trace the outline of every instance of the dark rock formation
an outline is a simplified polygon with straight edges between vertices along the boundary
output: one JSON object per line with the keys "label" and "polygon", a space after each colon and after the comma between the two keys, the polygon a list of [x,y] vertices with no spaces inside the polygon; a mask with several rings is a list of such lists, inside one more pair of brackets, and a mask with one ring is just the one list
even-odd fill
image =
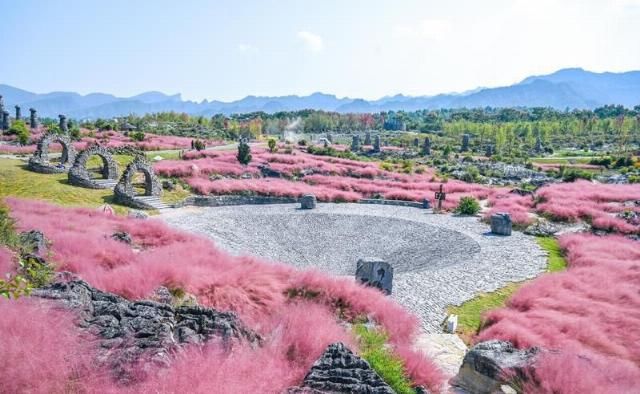
{"label": "dark rock formation", "polygon": [[491,216],[490,221],[491,229],[491,233],[498,235],[506,236],[510,236],[512,232],[512,221],[510,215],[507,213],[496,213]]}
{"label": "dark rock formation", "polygon": [[353,135],[352,138],[351,150],[352,152],[356,152],[360,151],[361,144],[360,141],[360,136],[358,135]]}
{"label": "dark rock formation", "polygon": [[10,123],[9,112],[7,111],[3,111],[0,115],[2,115],[2,129],[6,131],[7,130],[10,128]]}
{"label": "dark rock formation", "polygon": [[163,190],[166,190],[171,191],[175,190],[175,184],[173,181],[169,180],[165,180],[162,182],[162,186]]}
{"label": "dark rock formation", "polygon": [[15,105],[15,119],[17,120],[21,120],[21,107],[17,105]]}
{"label": "dark rock formation", "polygon": [[[394,390],[384,382],[366,361],[354,354],[342,343],[335,343],[330,345],[314,364],[304,379],[303,387],[290,389],[289,393],[357,393],[380,394],[393,394]],[[306,390],[310,391],[290,391],[293,390]]]}
{"label": "dark rock formation", "polygon": [[514,379],[526,380],[528,370],[532,367],[537,355],[540,351],[537,347],[524,350],[516,349],[510,342],[495,340],[478,343],[468,351],[464,358],[458,374],[449,382],[452,386],[460,388],[466,392],[480,394],[487,394],[500,392],[502,385],[507,385]]}
{"label": "dark rock formation", "polygon": [[186,344],[201,344],[217,337],[228,350],[235,341],[246,341],[253,344],[259,344],[261,337],[244,326],[233,313],[195,306],[174,308],[168,305],[152,301],[131,302],[119,296],[98,290],[81,280],[72,280],[67,282],[60,282],[35,290],[32,295],[43,298],[58,300],[78,314],[77,325],[100,338],[100,348],[97,361],[109,368],[120,382],[125,383],[144,377],[139,374],[153,366],[168,366],[171,361],[171,355]]}
{"label": "dark rock formation", "polygon": [[59,126],[60,130],[64,133],[67,133],[68,131],[68,126],[67,119],[65,115],[60,114],[59,116],[58,114],[59,120]]}
{"label": "dark rock formation", "polygon": [[37,113],[36,109],[32,108],[29,109],[30,113],[30,128],[34,129],[37,128],[38,124],[37,117]]}
{"label": "dark rock formation", "polygon": [[468,134],[463,134],[462,139],[462,143],[461,152],[465,152],[469,150],[470,135]]}
{"label": "dark rock formation", "polygon": [[301,203],[301,209],[315,209],[317,204],[317,200],[314,194],[309,194],[301,197],[300,201]]}
{"label": "dark rock formation", "polygon": [[111,235],[111,238],[118,241],[131,245],[133,241],[129,233],[122,231],[118,232],[116,232]]}
{"label": "dark rock formation", "polygon": [[378,135],[377,134],[374,138],[373,151],[375,153],[377,153],[381,151],[381,137]]}
{"label": "dark rock formation", "polygon": [[[33,171],[43,173],[61,173],[66,171],[65,165],[75,161],[76,151],[71,142],[70,138],[66,135],[47,133],[41,139],[38,143],[34,155],[29,159],[28,168]],[[54,166],[49,162],[48,151],[49,145],[54,142],[57,142],[61,144],[63,149],[60,160],[60,165]]]}
{"label": "dark rock formation", "polygon": [[41,231],[37,230],[32,230],[27,232],[23,232],[19,235],[19,239],[21,248],[24,253],[29,253],[39,255],[43,255],[46,251],[47,247],[47,243],[46,239],[44,235]]}
{"label": "dark rock formation", "polygon": [[559,230],[557,226],[545,219],[541,218],[534,223],[528,226],[524,231],[525,234],[535,236],[552,236],[556,234]]}
{"label": "dark rock formation", "polygon": [[371,137],[371,133],[370,132],[366,132],[365,135],[364,145],[371,145],[372,143]]}
{"label": "dark rock formation", "polygon": [[282,177],[282,173],[271,168],[269,164],[265,163],[258,166],[262,176],[265,177],[281,178]]}
{"label": "dark rock formation", "polygon": [[422,149],[422,155],[427,156],[431,155],[431,142],[429,137],[425,137]]}

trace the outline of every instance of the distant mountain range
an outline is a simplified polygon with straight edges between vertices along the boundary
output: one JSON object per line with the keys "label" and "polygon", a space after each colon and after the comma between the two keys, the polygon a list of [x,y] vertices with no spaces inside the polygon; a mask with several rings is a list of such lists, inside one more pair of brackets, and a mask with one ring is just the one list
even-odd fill
{"label": "distant mountain range", "polygon": [[5,105],[12,114],[14,105],[21,105],[24,114],[28,114],[28,107],[36,108],[40,116],[54,117],[62,113],[74,118],[106,118],[125,115],[167,111],[185,112],[194,115],[205,115],[243,113],[261,111],[269,113],[307,109],[313,109],[346,113],[357,113],[402,110],[410,111],[422,109],[496,107],[550,107],[562,110],[567,108],[590,109],[607,104],[619,104],[629,107],[640,105],[640,70],[621,73],[596,73],[577,68],[561,69],[549,75],[531,76],[514,85],[494,88],[480,88],[465,92],[432,96],[405,96],[401,94],[370,101],[362,99],[342,98],[322,93],[315,93],[308,96],[295,96],[265,97],[249,96],[233,102],[209,101],[197,102],[183,101],[180,94],[169,95],[159,92],[148,92],[127,98],[120,98],[109,94],[97,93],[82,95],[72,92],[55,92],[40,94],[30,92],[7,85],[0,84],[0,94],[4,96]]}

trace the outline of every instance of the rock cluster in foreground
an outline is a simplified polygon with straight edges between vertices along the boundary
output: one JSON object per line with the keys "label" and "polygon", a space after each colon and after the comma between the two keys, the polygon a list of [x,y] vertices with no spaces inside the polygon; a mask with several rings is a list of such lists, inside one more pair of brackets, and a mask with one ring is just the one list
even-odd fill
{"label": "rock cluster in foreground", "polygon": [[357,393],[380,394],[391,394],[395,393],[370,366],[368,362],[354,354],[343,343],[335,343],[330,345],[315,363],[305,377],[302,387],[289,388],[288,394],[309,393]]}
{"label": "rock cluster in foreground", "polygon": [[219,340],[225,348],[229,349],[235,341],[245,341],[257,345],[261,339],[258,334],[245,327],[241,321],[232,313],[196,306],[183,306],[177,307],[152,301],[141,301],[133,302],[116,295],[98,290],[81,280],[71,280],[66,282],[62,281],[34,291],[33,295],[42,298],[58,300],[78,314],[77,325],[100,338],[100,348],[97,360],[108,367],[120,382],[127,382],[143,376],[145,372],[159,366],[168,366],[171,360],[171,354],[187,344],[200,344],[213,339]]}

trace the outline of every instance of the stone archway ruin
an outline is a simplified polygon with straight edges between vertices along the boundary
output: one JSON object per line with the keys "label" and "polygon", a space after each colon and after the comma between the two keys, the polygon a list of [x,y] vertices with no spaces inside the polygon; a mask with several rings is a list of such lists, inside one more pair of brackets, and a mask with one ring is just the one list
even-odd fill
{"label": "stone archway ruin", "polygon": [[[73,165],[68,174],[69,183],[78,186],[95,189],[106,188],[111,188],[116,184],[116,180],[118,176],[118,166],[112,155],[108,149],[100,145],[95,144],[90,146],[77,155]],[[102,160],[103,166],[101,172],[103,180],[92,179],[91,175],[87,168],[87,162],[92,155],[98,155]]]}
{"label": "stone archway ruin", "polygon": [[[66,171],[69,164],[75,162],[76,151],[72,144],[71,140],[68,135],[50,133],[46,133],[38,142],[36,150],[30,159],[28,164],[28,168],[33,171],[41,173],[62,173]],[[49,145],[55,142],[62,144],[62,150],[60,164],[56,165],[52,164],[49,160]]]}
{"label": "stone archway ruin", "polygon": [[[128,165],[114,189],[115,201],[122,204],[136,208],[143,209],[154,209],[155,207],[152,202],[154,197],[156,198],[160,196],[162,192],[162,187],[160,182],[154,173],[152,166],[147,160],[141,157],[137,157]],[[137,172],[143,172],[145,179],[145,192],[144,196],[137,196],[133,186],[133,178]]]}

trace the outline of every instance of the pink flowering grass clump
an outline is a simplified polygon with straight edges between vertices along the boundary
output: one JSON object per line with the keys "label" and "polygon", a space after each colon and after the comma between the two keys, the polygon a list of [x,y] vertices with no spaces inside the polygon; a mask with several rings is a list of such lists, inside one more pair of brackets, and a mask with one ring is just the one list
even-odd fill
{"label": "pink flowering grass clump", "polygon": [[623,202],[640,200],[640,184],[623,185],[607,184],[598,184],[585,181],[577,181],[572,183],[566,183],[554,184],[543,188],[537,192],[537,197],[541,202],[535,207],[538,212],[550,216],[555,219],[570,221],[585,220],[590,221],[594,228],[616,231],[623,233],[634,233],[640,231],[640,226],[633,225],[615,215],[625,210],[633,210],[640,211],[639,207],[624,207]]}
{"label": "pink flowering grass clump", "polygon": [[[511,341],[519,348],[535,346],[559,350],[559,356],[543,358],[536,372],[545,392],[595,392],[627,392],[629,387],[640,388],[640,294],[637,289],[640,284],[640,249],[637,242],[618,235],[601,237],[587,234],[574,234],[560,237],[560,245],[566,252],[569,268],[566,272],[544,275],[521,287],[508,302],[507,307],[489,312],[486,316],[487,323],[475,340],[502,339]],[[566,364],[561,373],[554,368]]]}
{"label": "pink flowering grass clump", "polygon": [[509,213],[514,224],[521,226],[526,226],[532,223],[533,219],[530,213],[534,205],[534,202],[532,197],[528,195],[522,196],[515,193],[511,193],[506,189],[504,190],[496,190],[493,194],[489,196],[488,200],[490,209],[485,212],[484,218],[490,218],[492,214],[505,212]]}
{"label": "pink flowering grass clump", "polygon": [[[248,326],[262,335],[266,342],[259,348],[240,347],[225,355],[213,343],[202,349],[193,348],[178,356],[169,373],[159,375],[129,389],[136,392],[211,391],[223,384],[234,388],[233,392],[280,392],[287,387],[300,382],[314,361],[331,342],[345,342],[357,351],[352,336],[339,321],[339,317],[355,318],[366,315],[389,333],[391,345],[400,349],[409,348],[418,330],[417,318],[377,290],[356,284],[352,279],[334,277],[312,270],[297,270],[288,265],[265,262],[250,256],[234,257],[218,249],[209,239],[172,229],[159,220],[150,219],[144,220],[127,218],[90,209],[70,209],[35,201],[6,199],[19,231],[38,229],[51,241],[51,260],[58,270],[71,271],[97,288],[133,299],[147,298],[160,286],[183,290],[195,296],[200,304],[222,310],[235,312]],[[402,353],[407,355],[406,363],[420,380],[432,388],[440,387],[443,378],[434,365],[414,354]],[[110,238],[115,231],[126,231],[132,236],[133,246]]]}
{"label": "pink flowering grass clump", "polygon": [[17,300],[10,300],[0,297],[0,358],[0,393],[52,393],[75,392],[100,392],[108,387],[103,386],[106,372],[95,368],[93,357],[96,353],[95,342],[83,336],[73,322],[73,313],[52,309],[50,304],[37,299],[22,298]]}

